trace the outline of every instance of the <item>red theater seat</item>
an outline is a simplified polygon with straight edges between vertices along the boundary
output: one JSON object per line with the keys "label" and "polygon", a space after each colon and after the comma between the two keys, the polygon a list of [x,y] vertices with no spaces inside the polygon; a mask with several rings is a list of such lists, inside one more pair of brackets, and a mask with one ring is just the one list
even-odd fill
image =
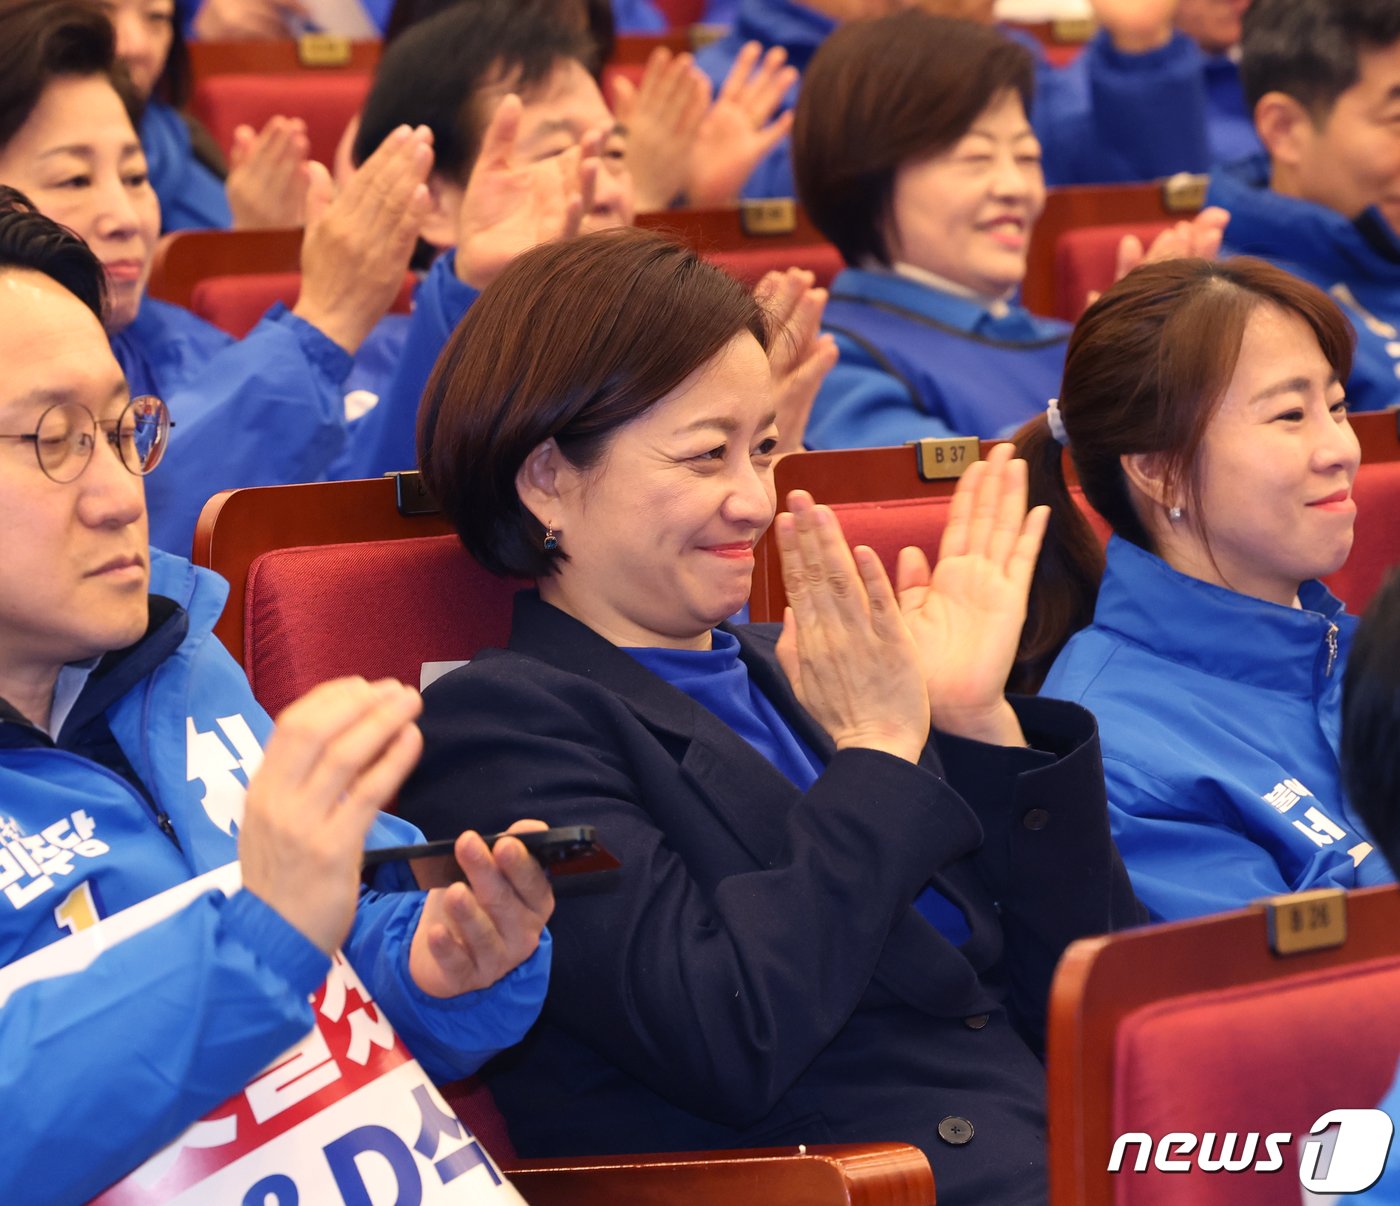
{"label": "red theater seat", "polygon": [[[211,277],[201,280],[194,285],[190,307],[197,315],[237,338],[241,338],[254,326],[272,304],[279,301],[289,307],[294,305],[300,290],[300,274],[296,272],[256,273]],[[391,308],[391,312],[407,314],[410,310],[416,278],[408,272]]]}
{"label": "red theater seat", "polygon": [[[494,579],[473,562],[417,488],[416,473],[396,478],[229,491],[212,498],[198,520],[194,560],[221,573],[231,584],[230,603],[215,632],[249,670],[255,693],[271,712],[320,679],[354,672],[418,682],[422,661],[467,659],[482,645],[504,643],[513,595],[522,584]],[[473,1078],[448,1088],[448,1097],[533,1206],[611,1206],[619,1202],[648,1202],[663,1206],[722,1201],[728,1206],[770,1206],[779,1201],[822,1206],[934,1206],[933,1177],[924,1154],[907,1144],[883,1143],[551,1160],[515,1160],[503,1122],[485,1086]]]}
{"label": "red theater seat", "polygon": [[[1335,890],[1276,899],[1290,903],[1272,924],[1262,907],[1073,942],[1061,960],[1052,988],[1048,1042],[1051,1206],[1271,1206],[1301,1201],[1298,1170],[1305,1139],[1317,1118],[1334,1109],[1371,1109],[1392,1080],[1400,1050],[1400,960],[1393,938],[1400,921],[1400,889],[1385,887],[1343,893]],[[1201,1139],[1208,1131],[1215,1136],[1210,1155],[1217,1158],[1226,1135],[1287,1134],[1281,1171],[1203,1172],[1196,1163]],[[1182,1172],[1155,1168],[1156,1144],[1176,1131],[1198,1137]],[[1337,923],[1332,945],[1286,955],[1274,952],[1271,935],[1328,934],[1324,921]],[[1147,1136],[1154,1147],[1144,1172],[1133,1172],[1141,1142],[1124,1143],[1123,1172],[1107,1171],[1117,1138],[1127,1132]]]}
{"label": "red theater seat", "polygon": [[1145,248],[1161,233],[1172,225],[1166,221],[1150,221],[1088,227],[1067,231],[1061,236],[1055,249],[1055,316],[1073,323],[1087,307],[1091,293],[1101,293],[1114,283],[1118,249],[1123,237],[1136,234]]}
{"label": "red theater seat", "polygon": [[812,270],[820,286],[826,287],[845,264],[836,250],[815,227],[799,205],[787,198],[750,202],[731,208],[674,210],[638,215],[637,226],[665,232],[695,248],[707,259],[724,268],[751,288],[768,271],[798,267]]}
{"label": "red theater seat", "polygon": [[[1349,611],[1358,614],[1362,613],[1388,572],[1400,564],[1400,460],[1363,462],[1354,485],[1353,496],[1358,506],[1353,547],[1346,564],[1326,580],[1333,592],[1346,603]],[[1385,417],[1394,422],[1394,415]]]}
{"label": "red theater seat", "polygon": [[274,114],[301,118],[307,123],[311,158],[329,166],[333,161],[336,147],[350,119],[359,112],[373,77],[369,71],[306,72],[298,73],[237,74],[217,75],[196,81],[190,109],[208,129],[226,154],[231,146],[235,129],[241,123],[260,129]]}

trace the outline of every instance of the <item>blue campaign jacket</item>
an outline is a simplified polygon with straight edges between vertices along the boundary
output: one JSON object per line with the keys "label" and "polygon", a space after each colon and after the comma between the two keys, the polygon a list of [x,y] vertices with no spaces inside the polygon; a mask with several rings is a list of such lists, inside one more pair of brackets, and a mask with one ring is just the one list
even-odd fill
{"label": "blue campaign jacket", "polygon": [[[1045,149],[1047,183],[1060,184],[1148,180],[1182,171],[1204,171],[1211,157],[1207,134],[1209,98],[1202,54],[1192,41],[1178,34],[1167,47],[1139,56],[1116,52],[1102,33],[1069,68],[1057,69],[1039,60],[1032,121]],[[745,42],[784,46],[791,62],[801,72],[837,22],[794,0],[742,0],[731,32],[698,53],[695,60],[718,89]],[[760,164],[742,190],[744,198],[795,195],[789,139],[784,139]],[[794,107],[798,91],[795,85],[782,108]]]}
{"label": "blue campaign jacket", "polygon": [[1227,208],[1233,214],[1226,235],[1226,253],[1257,256],[1271,261],[1328,292],[1344,309],[1356,332],[1358,341],[1352,372],[1346,384],[1350,407],[1360,410],[1382,410],[1400,401],[1400,238],[1376,209],[1369,209],[1355,222],[1324,206],[1276,193],[1267,186],[1267,162],[1259,158],[1212,176],[1207,202]]}
{"label": "blue campaign jacket", "polygon": [[1159,918],[1178,919],[1241,906],[1258,897],[1319,887],[1354,887],[1391,881],[1390,873],[1343,798],[1337,758],[1342,676],[1356,621],[1319,582],[1307,582],[1300,589],[1301,609],[1286,608],[1184,576],[1150,553],[1114,536],[1092,625],[1075,635],[1057,658],[1041,694],[1079,702],[1098,716],[1114,837],[1140,900]]}
{"label": "blue campaign jacket", "polygon": [[1004,318],[993,319],[978,302],[944,293],[924,283],[884,271],[846,269],[834,279],[822,327],[835,335],[841,356],[818,393],[804,439],[810,449],[892,445],[927,436],[972,435],[991,437],[1008,433],[1044,408],[1047,400],[1058,393],[1070,325],[1056,320],[1039,318],[1015,304]]}
{"label": "blue campaign jacket", "polygon": [[[164,921],[114,947],[84,971],[22,987],[0,1009],[0,1201],[31,1200],[38,1185],[46,1202],[82,1202],[121,1176],[233,1093],[313,1025],[308,998],[330,968],[327,957],[251,893],[210,892]],[[27,875],[0,893],[0,962],[5,964],[67,936],[54,907],[88,889],[99,915],[109,915],[234,859],[244,787],[272,727],[239,668],[211,633],[228,588],[216,575],[152,550],[152,627],[133,650],[110,657],[93,673],[55,743],[0,702],[0,837],[13,844],[24,834],[80,847],[48,884]],[[519,1040],[540,1009],[548,978],[550,942],[491,989],[446,1000],[429,999],[409,979],[406,951],[424,901],[402,864],[391,865],[363,895],[344,952],[429,1075],[446,1080],[470,1073],[492,1053]],[[420,840],[412,825],[385,814],[370,833],[369,846]],[[105,740],[114,742],[139,783],[79,752]],[[156,826],[156,809],[167,815],[179,847]]]}
{"label": "blue campaign jacket", "polygon": [[194,155],[189,127],[178,111],[152,97],[147,104],[139,126],[139,136],[146,159],[151,183],[159,200],[163,232],[195,228],[228,229],[233,221],[223,181]]}
{"label": "blue campaign jacket", "polygon": [[346,439],[346,418],[341,386],[351,368],[351,357],[328,337],[278,304],[240,341],[180,307],[146,297],[134,322],[112,338],[112,349],[127,378],[132,394],[153,393],[165,399],[176,425],[164,460],[146,481],[151,543],[181,555],[189,553],[198,512],[210,496],[223,489],[323,480]]}
{"label": "blue campaign jacket", "polygon": [[393,378],[377,406],[355,424],[355,459],[362,477],[415,468],[417,462],[415,434],[419,402],[440,351],[479,293],[456,278],[454,253],[450,251],[438,258],[415,292],[413,311]]}

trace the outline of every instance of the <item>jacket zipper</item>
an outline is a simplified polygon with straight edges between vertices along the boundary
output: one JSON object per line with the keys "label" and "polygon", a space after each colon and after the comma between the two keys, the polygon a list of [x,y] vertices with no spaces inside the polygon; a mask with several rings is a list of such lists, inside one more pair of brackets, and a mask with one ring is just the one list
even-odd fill
{"label": "jacket zipper", "polygon": [[1338,641],[1337,636],[1339,629],[1335,623],[1329,622],[1326,638],[1328,653],[1325,676],[1331,677],[1338,654]]}

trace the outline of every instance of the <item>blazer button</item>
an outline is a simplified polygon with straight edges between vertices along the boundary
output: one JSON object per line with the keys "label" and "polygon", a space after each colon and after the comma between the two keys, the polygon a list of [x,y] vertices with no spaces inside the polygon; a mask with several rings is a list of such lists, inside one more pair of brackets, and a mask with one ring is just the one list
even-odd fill
{"label": "blazer button", "polygon": [[1036,831],[1043,830],[1050,822],[1050,813],[1044,809],[1036,808],[1028,811],[1023,818],[1023,826],[1029,830]]}
{"label": "blazer button", "polygon": [[947,1116],[938,1124],[938,1133],[940,1138],[951,1145],[957,1146],[964,1145],[970,1142],[974,1134],[973,1125],[966,1119],[956,1116]]}
{"label": "blazer button", "polygon": [[965,1026],[972,1030],[981,1030],[987,1026],[990,1018],[989,1014],[984,1013],[968,1016],[963,1019]]}

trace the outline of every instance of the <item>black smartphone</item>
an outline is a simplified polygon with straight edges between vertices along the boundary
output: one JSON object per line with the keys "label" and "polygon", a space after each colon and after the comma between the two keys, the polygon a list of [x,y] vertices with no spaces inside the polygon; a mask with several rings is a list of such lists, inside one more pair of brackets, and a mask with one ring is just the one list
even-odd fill
{"label": "black smartphone", "polygon": [[[612,868],[620,865],[615,857],[598,844],[594,827],[588,824],[512,834],[498,833],[481,835],[490,849],[500,838],[508,836],[518,839],[541,865],[553,874],[567,874]],[[453,838],[410,845],[381,848],[365,852],[362,866],[365,871],[387,861],[451,857],[457,840]]]}

